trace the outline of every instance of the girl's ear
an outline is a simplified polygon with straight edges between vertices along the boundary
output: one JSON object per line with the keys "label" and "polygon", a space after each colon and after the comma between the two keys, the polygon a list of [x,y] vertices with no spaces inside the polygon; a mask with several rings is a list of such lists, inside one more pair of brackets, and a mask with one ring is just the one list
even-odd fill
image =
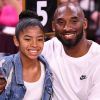
{"label": "girl's ear", "polygon": [[17,36],[13,36],[13,39],[15,46],[19,47],[19,42],[17,38],[15,37]]}

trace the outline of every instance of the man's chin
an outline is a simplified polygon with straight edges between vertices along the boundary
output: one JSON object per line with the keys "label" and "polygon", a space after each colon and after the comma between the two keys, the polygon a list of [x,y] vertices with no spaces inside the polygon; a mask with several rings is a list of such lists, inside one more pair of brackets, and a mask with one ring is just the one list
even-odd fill
{"label": "man's chin", "polygon": [[72,40],[64,40],[58,37],[58,39],[63,45],[64,46],[68,48],[72,48],[74,45]]}

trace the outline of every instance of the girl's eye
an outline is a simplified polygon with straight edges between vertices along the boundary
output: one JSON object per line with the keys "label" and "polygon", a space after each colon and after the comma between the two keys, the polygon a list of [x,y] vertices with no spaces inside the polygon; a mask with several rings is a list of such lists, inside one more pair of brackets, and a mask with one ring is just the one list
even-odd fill
{"label": "girl's eye", "polygon": [[30,41],[30,39],[26,38],[23,40]]}
{"label": "girl's eye", "polygon": [[44,38],[38,38],[38,41],[44,41]]}

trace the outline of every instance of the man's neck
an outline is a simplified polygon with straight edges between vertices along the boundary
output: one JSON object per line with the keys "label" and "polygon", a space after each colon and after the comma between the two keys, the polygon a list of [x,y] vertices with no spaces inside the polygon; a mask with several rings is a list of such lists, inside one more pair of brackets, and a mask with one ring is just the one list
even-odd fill
{"label": "man's neck", "polygon": [[80,57],[84,55],[88,52],[90,47],[92,43],[89,41],[85,39],[85,40],[80,41],[80,43],[75,46],[76,47],[70,48],[64,47],[64,49],[67,55],[71,56],[72,57]]}

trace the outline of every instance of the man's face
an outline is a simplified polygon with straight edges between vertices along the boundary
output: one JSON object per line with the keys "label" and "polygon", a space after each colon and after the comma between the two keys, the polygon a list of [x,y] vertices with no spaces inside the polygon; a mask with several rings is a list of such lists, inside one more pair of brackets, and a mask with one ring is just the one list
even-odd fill
{"label": "man's face", "polygon": [[54,21],[54,25],[53,25],[55,30],[56,36],[62,43],[65,47],[70,48],[71,48],[77,45],[83,37],[83,31],[84,27],[83,25],[84,21],[80,16],[79,11],[78,13],[77,9],[72,8],[74,7],[70,8],[66,8],[66,6],[65,6],[61,8],[60,8],[56,14]]}

